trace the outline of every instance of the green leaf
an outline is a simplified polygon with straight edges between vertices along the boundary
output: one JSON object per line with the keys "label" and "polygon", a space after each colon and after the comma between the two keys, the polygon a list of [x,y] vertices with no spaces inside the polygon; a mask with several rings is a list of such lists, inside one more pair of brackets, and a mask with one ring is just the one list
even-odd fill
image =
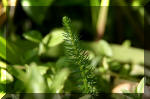
{"label": "green leaf", "polygon": [[61,57],[61,59],[60,57],[56,63],[56,67],[57,69],[61,69],[68,66],[68,63],[66,61],[67,58],[65,57]]}
{"label": "green leaf", "polygon": [[23,35],[25,39],[26,37],[26,39],[31,41],[37,43],[41,42],[42,38],[42,36],[40,32],[35,30],[31,30],[33,31],[25,32]]}
{"label": "green leaf", "polygon": [[23,6],[48,6],[55,0],[23,0],[21,1],[22,5]]}
{"label": "green leaf", "polygon": [[27,70],[26,74],[27,80],[23,82],[25,82],[26,89],[27,87],[26,91],[32,93],[44,93],[45,91],[46,86],[45,88],[45,86],[44,79],[39,70],[37,65],[34,63],[33,63],[29,66],[27,66]]}
{"label": "green leaf", "polygon": [[49,68],[50,67],[44,66],[39,66],[37,67],[41,75],[44,75]]}
{"label": "green leaf", "polygon": [[65,68],[65,69],[60,70],[62,71],[58,71],[60,72],[56,74],[51,85],[52,86],[48,86],[50,87],[50,91],[53,93],[60,93],[64,86],[65,80],[66,82],[68,75],[69,77],[69,70]]}
{"label": "green leaf", "polygon": [[111,45],[113,53],[113,54],[112,58],[116,60],[122,62],[126,62],[124,63],[129,62],[136,63],[137,64],[142,63],[143,65],[144,61],[144,54],[145,50],[131,47],[127,48],[129,47],[120,46],[120,45],[113,44]]}
{"label": "green leaf", "polygon": [[0,61],[0,68],[2,68],[6,69],[6,63],[2,61]]}
{"label": "green leaf", "polygon": [[53,30],[49,33],[49,34],[45,36],[43,40],[42,40],[44,44],[45,44],[49,47],[52,47],[57,45],[63,42],[64,41],[64,37],[63,36],[64,30],[60,29],[55,29]]}
{"label": "green leaf", "polygon": [[47,51],[45,50],[47,50],[45,45],[42,43],[39,44],[38,55],[41,55]]}
{"label": "green leaf", "polygon": [[0,36],[0,57],[5,60],[6,60],[6,40],[4,38]]}
{"label": "green leaf", "polygon": [[58,58],[60,56],[64,55],[63,51],[64,51],[62,44],[52,47],[46,48],[48,47],[43,46],[44,44],[39,43],[41,44],[39,48],[39,55],[43,55],[41,56],[45,57]]}
{"label": "green leaf", "polygon": [[104,40],[101,40],[97,42],[82,42],[82,46],[86,49],[93,51],[95,54],[96,55],[100,55],[109,56],[109,57],[113,56],[112,48],[111,47],[108,43],[108,42]]}
{"label": "green leaf", "polygon": [[[144,75],[144,68],[146,67],[136,64],[134,65],[132,65],[132,69],[130,73],[130,75]],[[144,63],[145,63],[145,62],[144,61]],[[146,74],[145,73],[145,75],[146,75]]]}
{"label": "green leaf", "polygon": [[18,64],[22,63],[22,54],[20,49],[22,48],[18,46],[17,47],[16,43],[15,43],[11,41],[7,40],[7,45],[6,43],[7,49],[7,55],[6,60],[11,63],[14,64]]}
{"label": "green leaf", "polygon": [[2,97],[7,93],[1,92],[0,92],[0,99],[2,99]]}
{"label": "green leaf", "polygon": [[14,76],[18,79],[24,82],[24,81],[28,81],[27,80],[25,73],[25,72],[20,69],[15,67],[16,66],[8,66],[7,69],[10,74]]}
{"label": "green leaf", "polygon": [[122,46],[127,47],[127,48],[131,47],[131,43],[130,40],[127,40],[123,42]]}
{"label": "green leaf", "polygon": [[4,84],[9,83],[13,81],[13,77],[4,69],[1,69],[0,82],[0,83]]}
{"label": "green leaf", "polygon": [[23,9],[27,14],[27,15],[31,17],[33,21],[35,21],[37,24],[41,24],[43,21],[45,17],[46,13],[46,12],[48,8],[52,3],[54,0],[21,0],[21,4],[23,8]]}
{"label": "green leaf", "polygon": [[125,93],[131,93],[129,90],[123,89],[122,88],[122,92]]}
{"label": "green leaf", "polygon": [[101,54],[111,57],[113,55],[112,50],[110,46],[105,40],[101,40],[98,44],[97,46],[99,46],[99,50]]}
{"label": "green leaf", "polygon": [[[6,44],[7,48],[6,52],[7,50],[7,56],[6,58],[9,63],[14,64],[22,64],[27,63],[26,60],[26,58],[28,57],[29,58],[28,56],[31,56],[32,55],[35,54],[36,51],[34,49],[38,46],[38,43],[31,42],[31,41],[19,38],[14,41],[13,41],[8,38]],[[26,54],[30,54],[32,49],[35,52],[30,55],[29,55]],[[30,53],[27,52],[30,51]],[[38,57],[33,57],[36,58]]]}
{"label": "green leaf", "polygon": [[144,78],[142,78],[142,79],[136,88],[136,93],[144,93],[144,86],[145,82],[144,84]]}

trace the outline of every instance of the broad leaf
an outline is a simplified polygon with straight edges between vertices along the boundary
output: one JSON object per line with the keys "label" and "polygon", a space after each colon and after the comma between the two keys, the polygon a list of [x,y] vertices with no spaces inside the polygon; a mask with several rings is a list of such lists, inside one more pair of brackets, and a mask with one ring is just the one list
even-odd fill
{"label": "broad leaf", "polygon": [[57,45],[63,42],[64,40],[63,33],[65,32],[61,29],[56,29],[52,30],[49,34],[44,37],[43,42],[45,44],[49,47],[52,47]]}
{"label": "broad leaf", "polygon": [[42,40],[42,36],[40,32],[35,30],[31,30],[33,31],[25,32],[23,35],[26,39],[36,43],[38,43]]}
{"label": "broad leaf", "polygon": [[113,55],[112,50],[110,46],[107,41],[103,40],[102,40],[97,44],[99,45],[97,45],[101,54],[108,56],[112,56]]}
{"label": "broad leaf", "polygon": [[145,51],[142,49],[135,48],[131,47],[127,48],[129,47],[120,46],[120,45],[113,44],[111,45],[113,53],[113,54],[112,58],[121,62],[129,62],[138,63],[136,64],[141,63],[143,64],[144,62],[144,55]]}
{"label": "broad leaf", "polygon": [[43,76],[42,76],[38,67],[35,63],[33,63],[29,66],[27,66],[27,72],[26,73],[27,81],[25,81],[25,85],[27,89],[26,88],[27,92],[34,93],[40,93],[45,92],[45,85]]}
{"label": "broad leaf", "polygon": [[108,42],[104,40],[101,40],[97,42],[90,42],[92,43],[88,42],[82,42],[82,46],[86,49],[91,50],[96,54],[94,55],[102,55],[111,57],[113,54],[111,47],[108,43]]}
{"label": "broad leaf", "polygon": [[56,74],[54,78],[51,86],[48,87],[50,87],[50,91],[53,93],[60,93],[64,86],[65,80],[66,82],[68,75],[69,77],[69,70],[68,69],[64,69],[62,70],[58,73]]}

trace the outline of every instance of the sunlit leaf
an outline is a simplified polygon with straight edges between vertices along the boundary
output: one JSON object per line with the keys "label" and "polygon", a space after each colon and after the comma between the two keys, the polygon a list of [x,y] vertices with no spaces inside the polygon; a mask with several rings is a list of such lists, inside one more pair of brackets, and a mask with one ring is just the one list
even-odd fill
{"label": "sunlit leaf", "polygon": [[69,74],[69,70],[68,69],[64,69],[62,70],[57,74],[56,74],[54,78],[51,86],[50,87],[50,91],[53,93],[60,93],[64,86],[64,84]]}
{"label": "sunlit leaf", "polygon": [[0,99],[2,99],[2,97],[7,93],[1,92],[0,92]]}
{"label": "sunlit leaf", "polygon": [[112,58],[121,62],[129,62],[138,63],[136,64],[141,63],[143,64],[144,62],[144,51],[145,50],[141,49],[130,47],[129,48],[114,44],[111,45],[113,53],[113,54]]}
{"label": "sunlit leaf", "polygon": [[27,79],[27,81],[25,81],[26,88],[27,92],[36,93],[46,92],[45,91],[45,87],[46,89],[45,85],[44,80],[36,64],[34,63],[33,63],[29,66],[28,66],[26,75]]}
{"label": "sunlit leaf", "polygon": [[99,48],[99,51],[103,54],[107,56],[112,56],[113,54],[112,50],[110,46],[106,41],[102,40],[98,43],[99,45],[98,44]]}
{"label": "sunlit leaf", "polygon": [[2,61],[0,61],[0,68],[6,68],[6,63]]}
{"label": "sunlit leaf", "polygon": [[23,6],[48,6],[55,0],[23,0],[21,1],[22,5]]}
{"label": "sunlit leaf", "polygon": [[132,68],[131,73],[129,74],[134,75],[144,75],[145,73],[144,69],[145,71],[144,66],[139,65],[135,64],[137,65],[133,65]]}
{"label": "sunlit leaf", "polygon": [[53,47],[49,47],[44,54],[45,56],[49,57],[58,58],[60,56],[64,55],[63,50],[64,52],[64,50],[61,44]]}
{"label": "sunlit leaf", "polygon": [[46,52],[46,46],[42,43],[39,44],[38,55],[40,55]]}
{"label": "sunlit leaf", "polygon": [[13,77],[4,69],[1,69],[1,73],[0,77],[1,75],[0,82],[0,83],[4,84],[9,83],[13,81]]}
{"label": "sunlit leaf", "polygon": [[49,45],[47,46],[51,47],[55,46],[63,42],[64,38],[63,35],[64,31],[61,29],[54,29],[54,30],[50,32],[47,36],[44,37],[43,42],[43,43]]}
{"label": "sunlit leaf", "polygon": [[136,89],[136,93],[144,93],[144,86],[145,82],[143,77],[142,79],[139,83]]}
{"label": "sunlit leaf", "polygon": [[122,45],[124,46],[122,47],[127,47],[127,48],[131,46],[131,42],[129,40],[125,40],[127,41],[124,41]]}
{"label": "sunlit leaf", "polygon": [[44,75],[47,71],[49,67],[45,66],[39,66],[37,67],[41,75]]}

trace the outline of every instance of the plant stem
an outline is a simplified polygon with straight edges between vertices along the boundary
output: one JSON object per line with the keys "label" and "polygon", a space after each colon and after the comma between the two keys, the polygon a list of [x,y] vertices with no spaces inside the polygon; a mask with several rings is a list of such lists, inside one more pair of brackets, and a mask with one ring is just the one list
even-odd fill
{"label": "plant stem", "polygon": [[98,32],[96,40],[100,40],[104,33],[107,19],[107,16],[109,4],[110,1],[108,0],[102,0],[100,6],[102,7],[100,7],[98,19],[97,24],[97,32]]}

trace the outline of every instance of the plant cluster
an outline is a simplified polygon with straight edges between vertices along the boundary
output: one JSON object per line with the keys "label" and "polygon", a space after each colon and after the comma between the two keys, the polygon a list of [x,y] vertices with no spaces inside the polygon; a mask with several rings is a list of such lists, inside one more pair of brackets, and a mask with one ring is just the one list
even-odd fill
{"label": "plant cluster", "polygon": [[12,7],[10,0],[2,0],[0,3],[0,27],[0,97],[12,99],[87,99],[91,98],[98,99],[104,98],[107,99],[140,99],[144,97],[150,97],[148,93],[143,95],[144,87],[147,91],[150,85],[150,63],[148,58],[150,54],[149,45],[144,46],[144,31],[148,33],[149,29],[143,30],[149,22],[150,17],[148,0],[133,0],[129,2],[129,0],[51,0],[27,0],[14,0]]}

